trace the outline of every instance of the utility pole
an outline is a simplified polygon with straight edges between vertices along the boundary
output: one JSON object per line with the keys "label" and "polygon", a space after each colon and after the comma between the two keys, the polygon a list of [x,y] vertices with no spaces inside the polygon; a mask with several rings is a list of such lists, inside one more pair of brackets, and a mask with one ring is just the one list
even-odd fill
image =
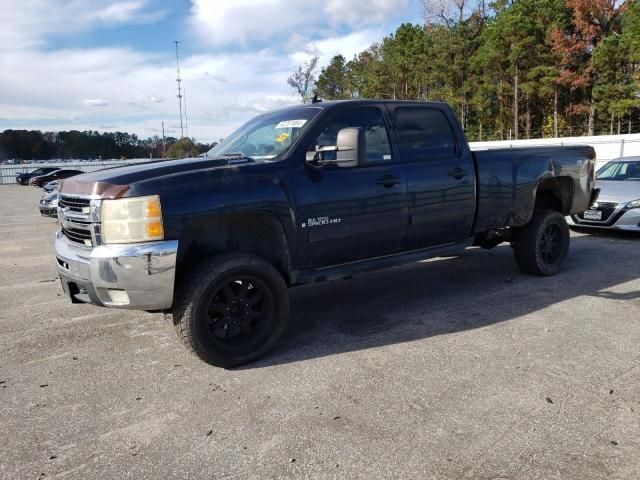
{"label": "utility pole", "polygon": [[179,103],[180,124],[181,134],[181,138],[185,137],[184,136],[183,120],[182,109],[182,93],[180,73],[179,56],[179,41],[174,41],[176,50],[176,55],[177,77],[176,81],[177,83],[177,89],[178,93],[177,96]]}
{"label": "utility pole", "polygon": [[162,120],[162,153],[163,159],[166,159],[165,137],[164,124],[164,123]]}
{"label": "utility pole", "polygon": [[183,95],[184,109],[185,125],[185,129],[187,138],[191,138],[189,137],[188,122],[187,108],[186,93],[186,89],[187,88],[183,87]]}

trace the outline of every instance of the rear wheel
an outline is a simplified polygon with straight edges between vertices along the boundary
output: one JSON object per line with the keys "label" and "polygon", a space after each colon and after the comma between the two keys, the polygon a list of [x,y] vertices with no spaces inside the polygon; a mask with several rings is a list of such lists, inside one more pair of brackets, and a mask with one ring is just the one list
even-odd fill
{"label": "rear wheel", "polygon": [[207,260],[195,270],[184,277],[182,286],[178,292],[173,310],[173,321],[178,335],[186,346],[208,363],[225,368],[235,367],[255,360],[267,352],[275,343],[285,328],[288,319],[289,307],[287,287],[280,273],[269,263],[254,255],[230,253],[218,255]]}
{"label": "rear wheel", "polygon": [[563,215],[557,211],[549,210],[535,210],[530,223],[519,229],[514,236],[514,252],[516,261],[521,270],[527,273],[546,276],[555,275],[560,270],[567,256],[570,240],[569,228]]}

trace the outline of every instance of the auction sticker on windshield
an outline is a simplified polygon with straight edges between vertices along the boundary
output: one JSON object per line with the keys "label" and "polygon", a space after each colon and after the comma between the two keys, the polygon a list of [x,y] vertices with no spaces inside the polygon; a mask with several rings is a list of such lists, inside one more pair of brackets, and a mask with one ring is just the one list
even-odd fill
{"label": "auction sticker on windshield", "polygon": [[292,128],[301,128],[308,121],[305,119],[301,119],[297,120],[291,120],[283,121],[277,124],[275,128],[277,129]]}

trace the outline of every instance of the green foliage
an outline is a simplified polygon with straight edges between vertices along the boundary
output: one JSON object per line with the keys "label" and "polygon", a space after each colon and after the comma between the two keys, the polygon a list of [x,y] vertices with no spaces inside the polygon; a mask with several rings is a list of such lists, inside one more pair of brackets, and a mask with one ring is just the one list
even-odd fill
{"label": "green foliage", "polygon": [[[141,158],[146,157],[161,158],[163,154],[162,138],[155,136],[145,139],[139,139],[137,135],[120,132],[75,131],[49,132],[18,130],[6,130],[0,134],[0,160],[13,158],[22,160],[60,158],[92,159],[131,158]],[[189,152],[193,157],[208,150],[211,146],[195,142],[184,138],[181,142],[190,144],[189,148],[181,148],[173,151],[180,153]],[[164,142],[168,154],[172,145],[178,142],[177,138],[167,137]],[[181,159],[185,155],[175,156]]]}
{"label": "green foliage", "polygon": [[167,158],[175,158],[179,159],[186,158],[196,157],[203,152],[193,141],[192,139],[185,137],[172,144],[167,150]]}
{"label": "green foliage", "polygon": [[342,55],[338,55],[333,57],[329,65],[323,69],[315,85],[317,94],[326,99],[345,99],[350,98],[352,89],[350,83],[346,61]]}
{"label": "green foliage", "polygon": [[640,85],[638,76],[640,56],[640,41],[637,37],[640,33],[640,2],[634,1],[627,5],[628,9],[620,33],[616,32],[601,39],[594,50],[592,63],[594,71],[597,72],[592,91],[595,104],[601,113],[608,115],[611,131],[615,118],[619,119],[640,106]]}
{"label": "green foliage", "polygon": [[609,133],[612,115],[629,122],[633,131],[640,131],[640,0],[617,1],[613,0],[505,0],[489,2],[492,14],[482,15],[477,11],[454,21],[419,25],[403,24],[394,32],[347,62],[341,55],[336,56],[321,72],[315,86],[320,96],[327,99],[357,98],[412,99],[448,102],[456,111],[469,138],[482,140],[515,138],[516,131],[527,137],[588,134],[592,129],[597,133]]}

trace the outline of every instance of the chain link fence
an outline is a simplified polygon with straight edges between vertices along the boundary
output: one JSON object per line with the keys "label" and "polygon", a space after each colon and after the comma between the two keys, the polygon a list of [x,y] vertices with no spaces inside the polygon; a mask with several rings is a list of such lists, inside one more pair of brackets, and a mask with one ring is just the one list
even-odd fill
{"label": "chain link fence", "polygon": [[4,164],[0,165],[0,185],[12,184],[16,184],[16,176],[21,173],[28,173],[39,168],[48,167],[56,167],[64,169],[69,169],[80,170],[84,172],[91,172],[109,167],[147,162],[160,160],[162,159],[137,158],[139,159],[116,159],[93,161],[82,161],[84,160],[70,161],[54,160],[43,162],[44,161],[18,164]]}

